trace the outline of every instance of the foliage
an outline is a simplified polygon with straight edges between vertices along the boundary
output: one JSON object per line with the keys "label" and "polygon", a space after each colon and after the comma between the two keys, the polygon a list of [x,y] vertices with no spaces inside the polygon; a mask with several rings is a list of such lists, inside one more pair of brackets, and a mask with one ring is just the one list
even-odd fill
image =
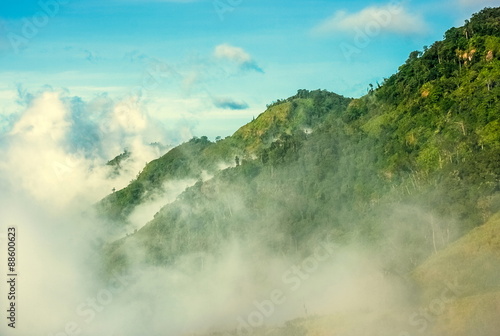
{"label": "foliage", "polygon": [[[290,255],[306,255],[315,242],[332,233],[340,243],[356,240],[383,250],[388,235],[404,244],[397,252],[407,264],[394,266],[409,271],[432,253],[486,220],[494,211],[494,201],[499,193],[500,157],[500,47],[499,8],[479,12],[463,27],[449,29],[444,40],[435,43],[423,52],[413,52],[397,73],[385,80],[384,84],[366,96],[354,100],[321,90],[299,90],[295,96],[270,104],[265,112],[228,138],[212,143],[205,138],[194,139],[172,150],[163,157],[148,164],[140,175],[128,187],[109,196],[101,202],[104,212],[121,219],[150,192],[167,180],[199,176],[203,169],[215,172],[218,161],[234,162],[236,155],[242,164],[218,172],[212,180],[198,183],[185,191],[177,201],[164,207],[151,222],[113,248],[108,261],[112,264],[126,255],[125,251],[136,243],[146,248],[146,263],[166,264],[187,253],[206,252],[216,253],[222,242],[234,237],[258,242],[263,249]],[[411,204],[413,208],[401,215],[393,208]]]}

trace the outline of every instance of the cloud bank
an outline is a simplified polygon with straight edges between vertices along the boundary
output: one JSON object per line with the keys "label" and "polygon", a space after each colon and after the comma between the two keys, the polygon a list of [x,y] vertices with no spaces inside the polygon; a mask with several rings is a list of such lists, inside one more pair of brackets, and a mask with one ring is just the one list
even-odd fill
{"label": "cloud bank", "polygon": [[[129,97],[117,102],[102,94],[87,103],[78,97],[69,97],[63,93],[48,90],[33,96],[29,93],[25,110],[19,115],[0,142],[0,154],[4,159],[0,165],[0,172],[8,178],[6,182],[14,188],[23,190],[39,202],[64,206],[79,204],[85,198],[84,204],[94,202],[109,193],[111,189],[124,187],[146,163],[160,155],[158,148],[148,145],[153,142],[170,143],[166,133],[161,124],[151,119],[137,98]],[[108,160],[123,152],[126,147],[133,155],[118,177],[109,179],[111,167],[105,165]]]}
{"label": "cloud bank", "polygon": [[[127,257],[135,261],[128,274],[112,274],[110,279],[102,279],[102,260],[105,256],[96,240],[112,241],[105,230],[108,224],[88,213],[93,203],[119,183],[126,184],[155,152],[151,152],[147,142],[163,131],[141,106],[137,98],[129,97],[116,102],[103,95],[89,102],[49,90],[30,96],[23,112],[0,142],[0,154],[4,159],[0,165],[0,212],[4,222],[17,227],[20,233],[19,247],[21,272],[19,292],[20,322],[15,335],[32,336],[34,331],[41,335],[186,335],[217,330],[236,330],[238,335],[245,335],[264,326],[275,326],[297,317],[331,314],[352,314],[360,328],[372,327],[373,313],[360,320],[367,311],[381,315],[405,309],[407,291],[402,280],[384,274],[382,263],[389,255],[382,250],[378,256],[357,246],[337,246],[330,238],[335,239],[335,233],[323,232],[305,255],[284,255],[270,248],[262,241],[262,237],[277,237],[282,233],[279,225],[285,210],[278,206],[263,231],[245,234],[244,238],[223,238],[219,251],[181,254],[173,265],[158,267],[147,263],[148,252],[132,241]],[[135,229],[153,216],[161,205],[171,202],[195,180],[182,180],[164,185],[165,193],[138,207],[131,217]],[[103,165],[110,152],[120,151],[124,145],[135,154],[124,174],[117,179],[109,178],[109,168]],[[246,205],[238,190],[228,187],[226,191],[217,191],[226,204],[251,224],[258,225],[252,217],[254,207]],[[380,326],[380,334],[389,335],[408,327],[407,323]],[[189,201],[182,204],[180,216],[192,216],[193,204]],[[406,220],[404,216],[386,223],[392,233]],[[4,324],[0,324],[0,335],[13,335]],[[185,232],[179,227],[173,234]]]}

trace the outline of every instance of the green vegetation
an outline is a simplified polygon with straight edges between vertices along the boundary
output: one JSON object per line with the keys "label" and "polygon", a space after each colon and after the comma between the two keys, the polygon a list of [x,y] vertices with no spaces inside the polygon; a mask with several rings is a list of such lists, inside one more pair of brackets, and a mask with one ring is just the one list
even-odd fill
{"label": "green vegetation", "polygon": [[[276,104],[270,107],[251,123],[242,127],[231,137],[212,143],[204,136],[200,138],[193,138],[188,142],[176,147],[160,158],[149,163],[139,175],[127,187],[108,196],[97,205],[99,211],[109,218],[118,222],[124,222],[135,206],[146,200],[156,192],[160,192],[163,185],[166,181],[188,178],[200,178],[203,171],[214,173],[220,163],[234,163],[236,157],[246,161],[252,160],[256,155],[267,157],[271,154],[271,160],[279,161],[282,157],[281,143],[300,142],[307,130],[311,129],[323,121],[330,111],[338,113],[344,110],[350,100],[336,94],[319,90],[315,91],[299,90],[297,95],[288,99],[282,104]],[[118,168],[121,161],[127,159],[131,154],[126,151],[107,163]],[[301,140],[294,138],[292,134],[302,136]]]}
{"label": "green vegetation", "polygon": [[[486,224],[474,229],[464,237],[455,242],[438,254],[433,256],[415,270],[414,275],[420,285],[425,291],[424,297],[428,299],[436,296],[441,289],[442,283],[451,283],[455,282],[460,285],[456,296],[465,297],[500,291],[500,213],[496,213]],[[466,264],[467,268],[462,267]]]}
{"label": "green vegetation", "polygon": [[[382,265],[389,273],[412,279],[418,284],[423,302],[435,296],[442,281],[458,277],[465,289],[446,316],[435,326],[442,335],[467,335],[452,328],[478,314],[491,318],[478,304],[484,301],[490,312],[498,312],[500,262],[499,221],[500,196],[500,8],[491,8],[474,15],[463,27],[449,29],[443,40],[420,52],[413,52],[405,64],[379,87],[360,99],[349,99],[324,91],[299,90],[295,96],[270,104],[264,113],[229,137],[214,143],[203,137],[178,146],[161,158],[150,163],[128,187],[105,198],[98,207],[110,217],[123,221],[133,208],[170,179],[199,178],[203,170],[216,174],[213,179],[198,182],[182,194],[177,201],[162,208],[149,223],[132,235],[107,246],[106,258],[109,269],[124,269],[132,263],[126,252],[139,247],[145,248],[143,263],[168,266],[184,255],[200,252],[217,255],[223,243],[234,238],[252,245],[257,240],[256,259],[271,253],[299,258],[308,255],[317,242],[331,237],[340,245],[355,242],[388,256]],[[282,331],[304,335],[312,322],[308,320],[292,323]],[[217,172],[218,162],[236,163],[233,167]]]}
{"label": "green vegetation", "polygon": [[119,175],[120,174],[121,166],[123,162],[130,158],[131,154],[126,148],[123,153],[120,154],[113,159],[109,161],[108,161],[106,165],[109,166],[113,167],[113,169],[111,173],[110,172],[111,177],[114,177]]}
{"label": "green vegetation", "polygon": [[500,322],[498,318],[500,310],[500,212],[495,215],[484,225],[473,230],[468,234],[438,254],[433,256],[415,270],[414,277],[421,290],[421,299],[425,302],[431,302],[433,298],[438,297],[446,285],[454,284],[453,300],[443,316],[439,318],[434,328],[436,335],[445,332],[451,335],[493,335],[500,329]]}
{"label": "green vegetation", "polygon": [[[103,199],[97,206],[99,211],[108,217],[116,221],[125,221],[127,217],[136,206],[147,199],[156,192],[160,192],[164,182],[170,179],[198,178],[203,170],[214,170],[213,162],[208,155],[204,155],[204,150],[212,143],[205,137],[194,138],[188,142],[171,150],[167,154],[156,160],[150,162],[127,187],[112,194]],[[126,151],[108,163],[110,165],[118,165],[124,159],[131,155]]]}
{"label": "green vegetation", "polygon": [[[152,161],[127,188],[110,195],[100,203],[101,209],[113,218],[123,220],[131,210],[169,179],[198,178],[203,170],[215,172],[218,162],[233,162],[236,155],[242,165],[220,172],[213,180],[199,183],[184,193],[178,202],[167,206],[132,239],[141,239],[151,251],[150,257],[158,264],[183,253],[215,249],[221,238],[272,227],[283,234],[277,242],[273,236],[267,237],[270,246],[288,253],[292,246],[307,246],[308,242],[321,232],[334,230],[345,241],[355,237],[376,245],[386,233],[385,220],[394,204],[413,204],[427,213],[394,220],[407,222],[400,225],[408,244],[416,249],[415,255],[408,256],[414,266],[434,250],[442,247],[481,223],[497,210],[500,167],[500,135],[499,131],[500,87],[500,43],[497,21],[499,9],[487,9],[472,18],[467,27],[453,28],[446,33],[444,41],[437,42],[423,53],[414,52],[403,66],[380,87],[359,99],[352,100],[324,91],[299,90],[297,95],[270,105],[267,111],[226,139],[213,143],[202,137],[177,147],[158,160]],[[234,209],[228,199],[242,203],[241,209]],[[455,50],[466,50],[469,56]]]}

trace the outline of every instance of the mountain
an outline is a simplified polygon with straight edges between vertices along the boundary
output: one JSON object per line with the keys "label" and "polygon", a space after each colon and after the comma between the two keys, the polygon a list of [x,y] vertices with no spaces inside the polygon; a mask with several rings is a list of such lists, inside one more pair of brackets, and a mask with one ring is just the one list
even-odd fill
{"label": "mountain", "polygon": [[[135,207],[156,192],[160,192],[164,183],[170,180],[189,178],[200,179],[204,171],[212,174],[219,170],[220,165],[224,166],[234,164],[236,156],[242,160],[251,160],[257,155],[270,151],[271,147],[276,146],[276,138],[304,133],[321,123],[331,111],[343,111],[351,100],[335,94],[324,91],[315,91],[299,90],[296,96],[271,104],[266,112],[257,117],[254,121],[242,127],[231,137],[213,143],[209,141],[207,137],[195,138],[173,149],[160,158],[149,163],[129,186],[110,195],[101,201],[98,205],[99,211],[115,221],[126,221],[126,217],[132,212]],[[127,158],[130,153],[126,151],[108,163],[110,165],[119,165],[120,161]]]}
{"label": "mountain", "polygon": [[[413,272],[412,279],[416,285],[414,289],[420,294],[413,307],[392,307],[373,310],[347,310],[334,314],[320,316],[316,315],[294,319],[279,327],[263,327],[255,329],[255,334],[276,336],[299,335],[314,335],[323,336],[335,334],[353,336],[363,334],[382,336],[387,335],[441,335],[466,336],[470,335],[487,336],[497,335],[500,325],[498,318],[500,311],[500,281],[498,277],[500,269],[500,213],[496,213],[487,223],[474,229],[463,237],[427,260]],[[242,334],[235,331],[202,334],[212,336]]]}
{"label": "mountain", "polygon": [[[431,302],[440,292],[440,283],[458,278],[465,288],[428,329],[418,318],[412,322],[421,328],[448,335],[496,335],[494,314],[499,312],[500,247],[498,243],[500,194],[500,8],[487,8],[472,17],[464,26],[447,30],[443,40],[411,53],[405,64],[381,85],[359,99],[350,99],[325,91],[299,90],[295,96],[274,102],[257,118],[226,139],[211,143],[206,137],[196,138],[175,148],[157,160],[150,162],[129,186],[108,196],[97,205],[99,212],[121,225],[126,226],[128,214],[171,181],[192,178],[198,181],[172,202],[164,205],[152,219],[133,234],[107,245],[104,254],[108,271],[126,271],[138,263],[164,267],[194,255],[198,269],[210,261],[208,256],[221,256],[228,241],[236,241],[250,251],[249,260],[263,263],[271,256],[284,256],[291,260],[300,261],[326,240],[341,246],[359,246],[380,258],[377,268],[390,278],[397,278],[413,290],[409,313],[411,317],[412,304]],[[317,328],[336,330],[339,324],[345,326],[344,334],[352,335],[358,316],[369,325],[392,323],[395,333],[408,326],[406,315],[388,309],[382,312],[309,318],[293,321],[285,329],[265,330],[266,334],[324,335]],[[376,334],[388,334],[385,329]],[[131,252],[141,250],[140,256]]]}
{"label": "mountain", "polygon": [[437,322],[435,328],[437,333],[441,330],[452,331],[452,335],[492,335],[500,329],[500,322],[498,318],[500,311],[500,213],[496,213],[486,224],[474,229],[469,233],[439,253],[431,257],[427,260],[414,271],[414,276],[422,291],[422,298],[428,300],[439,296],[443,283],[457,283],[458,287],[455,293],[455,300],[451,303],[449,308]]}

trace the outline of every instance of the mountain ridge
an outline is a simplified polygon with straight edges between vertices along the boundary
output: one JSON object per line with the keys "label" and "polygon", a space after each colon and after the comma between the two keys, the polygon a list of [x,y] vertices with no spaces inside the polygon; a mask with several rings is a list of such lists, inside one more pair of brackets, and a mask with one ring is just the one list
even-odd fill
{"label": "mountain ridge", "polygon": [[[267,256],[285,256],[288,261],[297,262],[309,256],[317,245],[329,240],[342,247],[360,246],[379,257],[377,269],[385,277],[401,279],[415,296],[407,314],[420,304],[426,308],[441,294],[443,281],[456,274],[469,286],[466,294],[456,296],[434,323],[411,319],[410,323],[443,335],[459,335],[458,324],[463,335],[474,330],[478,335],[493,336],[495,328],[481,328],[477,325],[482,317],[488,326],[495,326],[495,316],[478,307],[483,301],[495,313],[499,287],[500,261],[496,239],[500,204],[500,8],[487,8],[472,17],[464,26],[447,30],[444,39],[421,51],[412,52],[405,64],[379,87],[356,100],[320,90],[299,90],[295,96],[270,104],[265,112],[227,138],[212,144],[206,137],[195,138],[147,166],[137,179],[142,187],[151,175],[156,189],[167,179],[190,175],[199,181],[183,192],[174,202],[164,205],[154,218],[131,235],[107,245],[104,252],[106,269],[125,272],[136,264],[170,267],[192,255],[195,260],[192,271],[203,269],[212,256],[221,256],[226,243],[236,241],[245,249],[252,251],[249,260],[265,265]],[[325,335],[326,331],[319,332],[314,317],[290,321],[283,329],[265,329],[262,333],[310,335]],[[409,327],[404,315],[389,309],[387,314],[360,314],[368,321],[398,320],[393,331]],[[455,254],[464,249],[470,258],[482,247],[492,253],[483,254],[475,261]],[[126,220],[128,200],[117,209],[115,220]],[[141,202],[145,188],[134,195],[134,206]],[[204,169],[214,177],[208,179],[199,178]],[[217,162],[226,162],[230,167],[219,171]],[[316,319],[328,325],[330,317]],[[492,263],[484,263],[486,254],[492,258]],[[457,264],[449,270],[440,264]],[[349,323],[353,335],[357,323]],[[140,257],[134,254],[135,250],[143,251]],[[166,168],[168,163],[174,164],[174,169]],[[110,211],[105,203],[101,211]],[[488,278],[477,282],[476,276]]]}
{"label": "mountain ridge", "polygon": [[[389,187],[399,189],[399,197],[418,193],[425,194],[427,206],[435,200],[434,209],[440,215],[455,214],[465,227],[458,229],[464,232],[485,220],[495,210],[488,210],[497,198],[499,169],[495,164],[500,157],[500,140],[497,135],[499,100],[500,82],[485,83],[478,70],[488,66],[500,67],[500,53],[488,60],[491,49],[485,48],[495,41],[494,48],[500,46],[499,32],[494,29],[491,36],[456,34],[463,28],[452,28],[445,35],[445,40],[434,44],[423,53],[413,52],[397,74],[387,79],[382,86],[359,99],[350,99],[320,90],[313,91],[299,90],[295,96],[269,105],[268,109],[253,121],[242,127],[232,136],[212,144],[206,137],[196,138],[172,150],[161,158],[150,163],[130,186],[111,195],[107,199],[117,199],[126,190],[125,207],[118,207],[116,218],[123,220],[127,214],[127,205],[140,203],[148,184],[158,189],[166,176],[199,178],[203,169],[216,174],[216,161],[232,162],[237,156],[241,167],[234,167],[246,175],[274,169],[286,162],[293,162],[304,144],[311,143],[312,147],[317,147],[309,138],[316,138],[315,131],[327,132],[333,146],[323,149],[329,158],[343,152],[345,157],[364,165],[365,183],[361,183],[361,176],[344,186],[335,198],[342,201],[342,193],[346,192],[358,202],[378,202],[383,189]],[[483,52],[466,66],[461,63],[462,55],[450,55],[449,48],[463,46],[465,42]],[[407,74],[432,65],[442,65],[440,77],[427,71],[429,77],[422,83]],[[474,16],[469,23],[477,31],[481,31],[480,18],[498,15],[499,9],[486,9]],[[470,96],[489,97],[486,107],[481,99],[462,99],[464,90],[474,90],[475,94]],[[411,92],[397,103],[393,98],[403,89]],[[445,187],[435,191],[432,184],[439,182]],[[472,197],[455,202],[464,192]],[[312,126],[314,130],[309,136],[303,129]],[[476,184],[476,194],[468,188],[471,184]],[[320,181],[326,172],[316,175]],[[440,50],[449,54],[438,57]],[[442,99],[434,99],[438,91]],[[364,151],[365,157],[355,154]],[[343,171],[347,177],[353,172]],[[454,85],[450,86],[450,80],[455,80]],[[488,28],[490,21],[484,19]],[[337,148],[340,142],[344,148]],[[352,167],[345,163],[347,170]],[[442,202],[443,197],[449,201]],[[372,182],[374,176],[377,183]]]}

